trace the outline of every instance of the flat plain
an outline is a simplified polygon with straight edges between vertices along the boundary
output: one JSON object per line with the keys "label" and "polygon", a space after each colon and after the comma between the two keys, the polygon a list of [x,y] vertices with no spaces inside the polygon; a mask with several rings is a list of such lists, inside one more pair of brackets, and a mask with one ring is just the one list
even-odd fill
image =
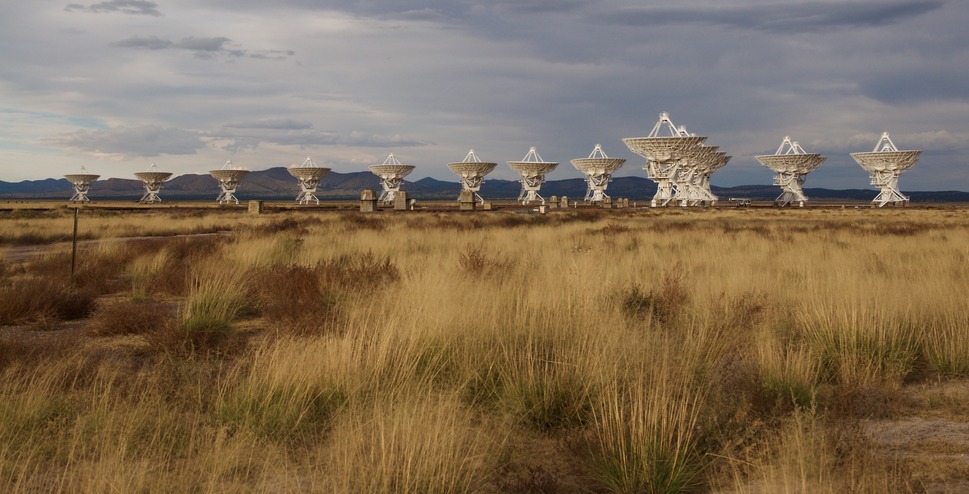
{"label": "flat plain", "polygon": [[280,210],[257,216],[235,208],[83,209],[79,219],[80,248],[71,280],[72,211],[63,207],[0,210],[0,483],[2,492],[872,492],[963,492],[969,489],[969,209],[957,205],[915,208],[713,208],[701,210],[558,209],[541,216],[528,211],[359,213],[347,210]]}

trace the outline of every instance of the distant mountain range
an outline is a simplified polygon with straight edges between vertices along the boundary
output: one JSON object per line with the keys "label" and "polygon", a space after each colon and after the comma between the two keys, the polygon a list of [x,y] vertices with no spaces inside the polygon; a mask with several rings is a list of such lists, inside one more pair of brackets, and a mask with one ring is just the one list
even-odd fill
{"label": "distant mountain range", "polygon": [[[250,172],[241,182],[236,195],[242,200],[277,200],[294,199],[298,191],[298,184],[284,167]],[[336,173],[331,171],[321,181],[316,195],[322,200],[350,200],[358,198],[362,189],[380,190],[379,178],[369,172]],[[69,199],[72,194],[72,185],[65,179],[45,179],[13,183],[0,181],[0,200],[34,199],[38,200]],[[188,174],[178,176],[165,183],[161,193],[162,199],[204,200],[209,199],[215,200],[219,193],[218,182],[208,174]],[[138,200],[143,192],[142,183],[133,179],[111,178],[94,182],[89,193],[91,200]],[[403,188],[414,198],[420,200],[439,200],[456,199],[460,190],[460,183],[424,178],[413,182],[406,182]],[[616,177],[609,186],[608,193],[613,197],[623,197],[632,200],[648,200],[656,193],[656,184],[645,177]],[[712,191],[723,200],[733,197],[743,197],[755,200],[772,200],[780,194],[779,187],[768,185],[745,185],[732,187],[711,187]],[[809,188],[804,191],[809,198],[825,201],[870,201],[878,192],[871,189],[856,189],[836,190],[820,188]],[[584,180],[580,178],[547,181],[540,190],[545,197],[566,195],[572,198],[584,197],[586,186]],[[519,182],[508,180],[485,180],[480,193],[487,199],[515,199],[521,190]],[[969,202],[969,191],[906,192],[914,202]]]}

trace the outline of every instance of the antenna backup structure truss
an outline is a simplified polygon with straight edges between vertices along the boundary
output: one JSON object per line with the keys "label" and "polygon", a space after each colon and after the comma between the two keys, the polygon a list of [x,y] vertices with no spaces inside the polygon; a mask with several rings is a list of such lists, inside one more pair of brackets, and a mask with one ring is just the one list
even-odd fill
{"label": "antenna backup structure truss", "polygon": [[484,176],[491,172],[496,167],[496,163],[492,162],[482,162],[476,155],[472,148],[462,162],[448,163],[449,169],[460,177],[461,180],[462,190],[470,191],[475,199],[480,202],[484,202],[483,198],[478,193],[484,180]]}
{"label": "antenna backup structure truss", "polygon": [[[672,122],[667,112],[663,112],[648,137],[624,138],[623,141],[631,151],[647,159],[647,163],[644,167],[649,178],[657,183],[657,191],[651,202],[651,207],[666,206],[677,196],[678,188],[689,189],[689,180],[696,177],[696,164],[687,160],[710,152],[710,149],[704,150],[702,145],[707,137],[689,135],[684,128],[677,128]],[[679,194],[682,206],[688,204],[693,194],[685,190]],[[665,129],[669,135],[662,135]]]}
{"label": "antenna backup structure truss", "polygon": [[239,183],[249,172],[246,168],[240,167],[233,167],[231,161],[227,161],[221,169],[210,171],[211,176],[219,182],[221,192],[217,199],[219,204],[226,204],[232,202],[239,205],[239,200],[234,195]]}
{"label": "antenna backup structure truss", "polygon": [[596,144],[588,158],[570,160],[573,166],[585,175],[587,184],[587,191],[584,200],[588,202],[597,203],[602,202],[610,197],[605,193],[612,174],[624,164],[626,160],[621,158],[609,158],[602,149],[600,144]]}
{"label": "antenna backup structure truss", "polygon": [[900,205],[906,205],[910,198],[902,194],[898,188],[898,181],[900,174],[914,166],[921,154],[921,150],[905,150],[899,151],[891,140],[888,132],[884,132],[872,152],[850,153],[851,157],[864,169],[870,174],[871,184],[880,188],[880,192],[871,203],[881,208],[887,204]]}
{"label": "antenna backup structure truss", "polygon": [[559,162],[545,162],[538,154],[535,147],[531,147],[529,151],[521,161],[507,161],[508,166],[520,174],[522,187],[518,200],[524,205],[534,201],[540,201],[543,205],[546,201],[539,193],[541,184],[545,182],[545,175],[553,170],[558,166]]}
{"label": "antenna backup structure truss", "polygon": [[141,203],[149,204],[162,202],[159,194],[161,190],[163,183],[169,179],[173,174],[169,172],[163,172],[159,171],[155,163],[152,163],[148,171],[144,172],[138,172],[134,174],[144,185],[145,193],[139,201]]}
{"label": "antenna backup structure truss", "polygon": [[316,191],[322,177],[326,175],[330,170],[330,168],[320,167],[308,156],[301,165],[292,165],[288,168],[288,172],[299,181],[300,191],[296,198],[296,203],[302,205],[307,205],[311,203],[319,204],[319,200],[316,195]]}
{"label": "antenna backup structure truss", "polygon": [[95,181],[101,176],[94,174],[89,174],[86,169],[82,166],[80,172],[76,174],[70,174],[63,176],[73,185],[74,193],[70,200],[72,202],[91,202],[87,195],[91,185]]}
{"label": "antenna backup structure truss", "polygon": [[370,165],[369,169],[381,179],[382,192],[377,199],[385,204],[393,203],[403,183],[403,178],[412,172],[415,166],[402,164],[395,158],[392,152],[385,161],[379,165]]}
{"label": "antenna backup structure truss", "polygon": [[805,195],[802,188],[807,174],[820,166],[827,158],[815,153],[806,153],[797,141],[793,141],[786,135],[774,155],[760,155],[755,157],[760,164],[776,172],[773,183],[782,188],[782,192],[775,200],[775,205],[783,207],[796,202],[802,208],[808,199]]}

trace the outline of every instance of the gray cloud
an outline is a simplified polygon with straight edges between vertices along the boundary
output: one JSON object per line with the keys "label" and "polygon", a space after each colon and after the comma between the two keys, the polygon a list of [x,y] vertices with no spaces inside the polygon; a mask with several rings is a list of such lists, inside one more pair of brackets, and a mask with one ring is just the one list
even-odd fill
{"label": "gray cloud", "polygon": [[294,50],[267,50],[251,51],[243,49],[230,48],[232,40],[226,37],[184,37],[177,41],[173,41],[155,36],[143,37],[138,36],[112,42],[111,46],[125,48],[154,50],[175,49],[185,50],[193,53],[197,58],[210,59],[216,56],[223,56],[233,58],[244,57],[267,60],[284,60],[296,54]]}
{"label": "gray cloud", "polygon": [[[398,147],[420,175],[453,180],[445,163],[463,158],[471,146],[487,161],[518,159],[533,145],[547,159],[562,162],[587,155],[600,142],[610,155],[630,159],[619,175],[643,176],[642,159],[629,153],[619,138],[648,134],[660,111],[669,111],[674,119],[734,156],[730,164],[713,177],[715,186],[770,182],[771,174],[752,157],[774,151],[785,133],[796,137],[809,151],[827,153],[829,161],[809,179],[810,186],[867,187],[868,179],[845,153],[871,148],[881,131],[890,131],[899,146],[926,149],[921,163],[904,178],[912,189],[969,188],[965,165],[969,151],[969,92],[966,88],[969,40],[963,27],[969,3],[950,0],[851,0],[847,1],[689,0],[662,3],[622,0],[594,2],[429,0],[382,2],[375,0],[207,0],[161,3],[164,17],[65,14],[22,2],[0,2],[0,36],[7,50],[0,50],[0,85],[16,117],[0,119],[0,179],[56,176],[60,166],[91,158],[92,150],[150,151],[146,136],[131,135],[131,143],[111,142],[109,135],[150,123],[159,130],[204,129],[166,147],[197,152],[166,157],[166,165],[179,172],[196,172],[200,163],[280,163],[306,153],[354,171]],[[76,2],[68,10],[92,13],[101,0],[65,0]],[[579,176],[570,166],[558,167],[551,179]],[[13,150],[27,142],[39,150],[28,159]],[[498,167],[494,178],[514,178],[508,167]],[[102,12],[118,11],[122,3],[103,2]],[[284,60],[270,69],[262,60]],[[38,163],[29,169],[8,164]]]}
{"label": "gray cloud", "polygon": [[158,3],[146,0],[109,0],[103,2],[87,5],[72,3],[65,6],[64,10],[70,12],[109,13],[119,13],[131,15],[138,15],[161,16],[162,14],[158,9]]}
{"label": "gray cloud", "polygon": [[928,72],[910,66],[907,70],[879,70],[860,82],[860,88],[861,92],[875,99],[889,104],[908,103],[921,101],[944,100],[969,100],[969,88],[965,71],[946,67],[939,69],[932,70],[934,77],[926,78],[924,74]]}
{"label": "gray cloud", "polygon": [[44,143],[55,147],[94,154],[114,155],[126,158],[139,157],[150,157],[164,154],[171,155],[191,155],[205,147],[205,143],[199,133],[176,128],[149,125],[138,127],[124,127],[108,130],[83,130],[55,136],[45,139]]}
{"label": "gray cloud", "polygon": [[[313,147],[344,146],[353,146],[378,148],[399,147],[418,147],[433,144],[429,142],[397,134],[391,135],[370,134],[363,132],[350,132],[345,134],[334,131],[311,130],[298,122],[293,122],[288,128],[286,122],[271,123],[248,126],[246,124],[229,126],[221,132],[211,134],[215,139],[231,141],[223,148],[229,151],[252,150],[266,144],[298,147],[302,149]],[[232,129],[245,130],[258,130],[258,132],[233,132]]]}
{"label": "gray cloud", "polygon": [[112,46],[127,48],[133,48],[155,50],[167,49],[173,47],[174,43],[169,40],[160,38],[156,36],[152,36],[148,37],[134,37],[118,41],[111,43]]}
{"label": "gray cloud", "polygon": [[278,119],[267,119],[248,121],[243,121],[226,124],[224,127],[232,129],[261,129],[284,130],[298,130],[309,129],[313,127],[312,122],[283,118]]}
{"label": "gray cloud", "polygon": [[232,40],[225,37],[187,37],[174,44],[175,47],[194,51],[204,51],[211,52],[226,51],[225,45]]}
{"label": "gray cloud", "polygon": [[604,13],[598,17],[610,24],[634,26],[655,26],[692,23],[748,29],[773,33],[823,32],[846,27],[880,26],[900,22],[939,9],[946,4],[941,0],[908,0],[887,2],[870,0],[859,2],[819,2],[782,3],[752,6],[734,6],[726,5],[707,8],[671,7],[634,7]]}

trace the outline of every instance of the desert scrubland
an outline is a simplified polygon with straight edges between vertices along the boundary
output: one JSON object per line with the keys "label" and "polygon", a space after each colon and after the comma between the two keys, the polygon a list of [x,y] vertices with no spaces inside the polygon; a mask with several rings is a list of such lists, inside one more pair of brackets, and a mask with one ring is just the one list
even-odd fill
{"label": "desert scrubland", "polygon": [[[378,213],[292,211],[256,216],[234,211],[82,211],[81,250],[73,283],[69,281],[70,251],[63,245],[0,264],[0,489],[4,492],[746,492],[959,492],[969,488],[969,209],[893,209],[553,210],[547,217],[503,211],[470,213]],[[69,238],[72,216],[67,210],[0,212],[0,255]],[[218,235],[117,240],[112,238],[214,232]]]}

